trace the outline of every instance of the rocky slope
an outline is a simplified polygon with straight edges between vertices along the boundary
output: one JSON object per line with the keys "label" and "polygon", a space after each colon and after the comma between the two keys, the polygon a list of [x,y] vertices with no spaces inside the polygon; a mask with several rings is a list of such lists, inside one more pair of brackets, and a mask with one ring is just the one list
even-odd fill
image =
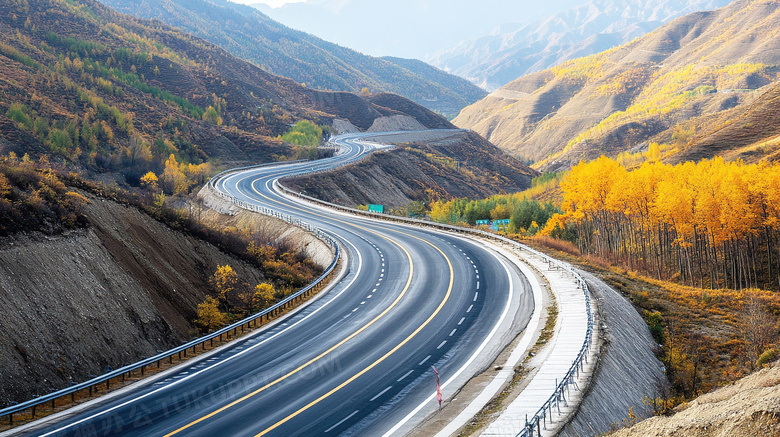
{"label": "rocky slope", "polygon": [[780,364],[776,364],[772,367],[763,369],[732,384],[701,396],[688,404],[677,408],[675,414],[670,417],[653,417],[627,429],[609,435],[619,437],[650,436],[689,437],[743,437],[776,436],[780,427]]}
{"label": "rocky slope", "polygon": [[323,40],[309,34],[286,27],[253,8],[223,0],[100,0],[118,11],[146,19],[157,19],[218,45],[236,56],[258,65],[270,73],[290,78],[311,88],[337,91],[360,92],[365,86],[372,92],[392,92],[406,97],[432,110],[454,116],[464,107],[484,97],[486,92],[467,81],[418,61],[375,58]]}
{"label": "rocky slope", "polygon": [[208,277],[218,264],[232,264],[247,279],[262,280],[261,272],[203,242],[171,230],[136,210],[104,199],[88,196],[90,202],[83,211],[90,221],[90,228],[55,236],[30,234],[7,237],[0,248],[0,307],[4,316],[0,322],[4,334],[0,340],[0,346],[5,351],[0,358],[0,402],[21,401],[85,379],[92,374],[100,374],[109,366],[116,368],[189,339],[196,331],[191,324],[197,304],[202,301],[208,289]]}
{"label": "rocky slope", "polygon": [[780,77],[780,40],[775,36],[780,30],[780,3],[763,0],[740,0],[716,11],[694,13],[676,20],[645,36],[621,47],[588,57],[567,62],[558,67],[523,77],[503,87],[480,102],[465,109],[454,121],[458,126],[475,130],[500,147],[518,156],[537,161],[536,167],[550,170],[569,167],[582,159],[591,159],[603,154],[614,156],[624,151],[643,151],[653,142],[670,144],[664,149],[668,156],[686,148],[693,134],[709,129],[705,122],[686,127],[685,123],[700,120],[758,99],[766,89],[762,89]]}
{"label": "rocky slope", "polygon": [[648,1],[626,0],[593,0],[565,11],[531,23],[503,25],[498,31],[475,40],[463,42],[431,59],[433,65],[468,79],[486,89],[492,91],[522,76],[556,66],[564,61],[597,53],[639,37],[674,19],[695,11],[715,9],[726,5],[732,0],[654,0]]}

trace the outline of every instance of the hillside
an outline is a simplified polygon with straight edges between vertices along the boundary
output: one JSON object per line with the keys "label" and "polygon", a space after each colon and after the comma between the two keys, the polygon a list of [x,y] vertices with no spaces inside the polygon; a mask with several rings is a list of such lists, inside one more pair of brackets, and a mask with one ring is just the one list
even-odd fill
{"label": "hillside", "polygon": [[669,417],[660,416],[648,419],[628,428],[608,435],[616,437],[649,437],[653,436],[686,437],[722,436],[741,437],[774,436],[780,428],[780,365],[775,365],[761,370],[734,383],[699,397],[685,406],[676,409],[675,414]]}
{"label": "hillside", "polygon": [[539,174],[503,153],[494,146],[472,132],[458,132],[424,138],[417,133],[406,138],[397,135],[386,138],[377,138],[373,141],[393,143],[399,145],[396,149],[374,154],[357,164],[314,176],[285,179],[285,185],[295,190],[320,199],[352,207],[373,203],[380,203],[391,209],[406,207],[412,201],[428,202],[441,198],[446,199],[466,197],[479,198],[501,193],[522,191],[530,186],[531,179]]}
{"label": "hillside", "polygon": [[519,24],[505,24],[495,32],[477,39],[463,42],[429,60],[433,65],[468,79],[484,88],[492,91],[522,76],[556,66],[565,61],[597,53],[640,37],[666,23],[689,13],[702,10],[710,10],[727,5],[732,0],[653,0],[649,1],[623,0],[593,0],[534,22]]}
{"label": "hillside", "polygon": [[375,58],[323,40],[307,33],[292,29],[272,20],[256,9],[224,0],[100,0],[118,11],[146,19],[157,19],[218,45],[236,56],[258,65],[270,73],[290,78],[311,88],[337,91],[360,92],[364,87],[373,92],[392,92],[406,97],[432,110],[453,117],[464,107],[484,97],[486,92],[467,81],[422,63],[398,59]]}
{"label": "hillside", "polygon": [[[301,149],[278,139],[296,120],[309,119],[327,126],[336,118],[348,120],[360,129],[368,129],[381,114],[371,103],[353,93],[317,91],[268,73],[203,40],[182,33],[158,22],[145,22],[114,11],[95,1],[38,0],[29,2],[5,2],[0,5],[0,153],[50,155],[52,160],[65,161],[95,173],[112,174],[121,183],[137,184],[140,176],[151,170],[160,175],[170,155],[185,166],[206,163],[229,165],[272,161],[299,157]],[[450,126],[445,119],[399,96],[395,102],[433,122],[431,127]],[[405,113],[403,109],[382,107],[383,112]]]}
{"label": "hillside", "polygon": [[[762,0],[741,0],[715,11],[694,13],[674,21],[647,35],[626,45],[584,58],[566,62],[560,66],[522,77],[501,88],[482,101],[465,109],[454,121],[460,127],[473,129],[500,147],[519,157],[536,161],[535,167],[547,170],[570,167],[582,159],[592,159],[604,154],[615,156],[625,151],[642,152],[653,142],[662,143],[661,152],[667,158],[690,147],[689,142],[694,136],[710,128],[706,117],[722,113],[728,119],[743,111],[724,112],[760,98],[767,86],[780,77],[780,40],[776,37],[780,29],[780,3]],[[750,156],[756,160],[764,154],[760,152]]]}
{"label": "hillside", "polygon": [[754,161],[763,158],[775,161],[780,158],[780,83],[776,82],[767,87],[766,91],[753,101],[741,105],[732,109],[683,124],[683,129],[696,132],[684,149],[671,158],[674,162],[695,161],[716,154],[730,160],[742,159],[746,161]]}

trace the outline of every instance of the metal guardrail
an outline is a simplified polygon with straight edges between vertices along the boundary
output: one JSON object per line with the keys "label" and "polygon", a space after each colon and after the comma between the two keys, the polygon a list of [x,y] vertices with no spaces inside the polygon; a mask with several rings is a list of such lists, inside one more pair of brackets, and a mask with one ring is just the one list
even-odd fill
{"label": "metal guardrail", "polygon": [[[572,384],[576,386],[576,380],[587,362],[589,350],[592,344],[594,323],[594,318],[591,309],[591,301],[590,292],[587,284],[581,276],[569,266],[557,260],[546,257],[561,268],[573,275],[578,282],[578,287],[582,289],[585,296],[587,309],[588,323],[585,340],[574,362],[570,367],[563,379],[557,385],[555,390],[547,400],[539,409],[530,420],[526,417],[526,422],[524,428],[516,437],[526,437],[541,436],[542,429],[546,429],[548,415],[552,415],[554,407],[560,415],[560,404],[562,400],[564,405],[568,405],[566,398],[566,394]],[[549,422],[552,423],[552,417]]]}
{"label": "metal guardrail", "polygon": [[[167,359],[172,363],[173,356],[178,354],[180,360],[190,348],[194,353],[199,345],[205,350],[205,343],[210,341],[213,345],[213,340],[231,332],[235,335],[240,327],[242,332],[247,328],[258,325],[258,321],[262,322],[263,316],[267,320],[287,308],[289,304],[302,297],[307,297],[314,291],[333,273],[341,257],[340,248],[336,240],[327,233],[300,220],[269,209],[247,203],[215,189],[213,182],[215,176],[207,185],[214,193],[233,202],[243,208],[280,219],[309,231],[332,247],[334,251],[334,258],[323,274],[307,286],[272,306],[262,311],[221,329],[164,352],[110,372],[82,383],[21,403],[0,410],[0,417],[8,416],[10,425],[13,426],[13,415],[30,409],[34,419],[36,407],[51,402],[53,408],[57,399],[71,395],[71,402],[75,400],[75,394],[83,390],[89,390],[90,397],[95,387],[105,383],[108,390],[111,379],[122,378],[134,371],[140,370],[142,375],[147,367],[155,365],[159,368],[162,361]],[[234,169],[219,175],[238,170]]]}
{"label": "metal guardrail", "polygon": [[231,332],[235,335],[240,328],[243,333],[246,328],[258,326],[258,321],[262,322],[263,316],[268,320],[286,308],[290,303],[302,297],[307,297],[323,283],[334,271],[340,258],[339,248],[336,244],[334,259],[323,274],[307,286],[270,307],[262,311],[221,329],[159,354],[110,372],[82,383],[0,410],[0,417],[8,416],[13,426],[13,414],[32,409],[34,418],[36,406],[55,401],[60,398],[71,395],[83,390],[89,390],[91,396],[93,388],[104,383],[108,389],[111,379],[122,378],[133,371],[140,370],[142,375],[147,367],[155,365],[159,368],[162,361],[166,359],[172,362],[173,356],[178,354],[180,359],[185,356],[190,348],[194,353],[199,345],[205,350],[205,342],[211,342],[215,339]]}
{"label": "metal guardrail", "polygon": [[418,225],[462,233],[477,235],[506,243],[528,252],[543,259],[550,267],[554,266],[572,275],[585,296],[587,310],[588,324],[585,339],[577,356],[562,380],[558,382],[552,394],[531,419],[526,418],[526,424],[517,437],[526,437],[541,436],[541,430],[546,428],[547,420],[555,408],[560,414],[560,403],[567,405],[566,394],[572,384],[576,385],[576,380],[587,362],[589,350],[593,340],[594,318],[591,308],[591,299],[589,287],[584,279],[568,264],[553,258],[528,246],[505,237],[481,230],[474,229],[416,219],[393,216],[346,207],[323,201],[294,191],[278,183],[277,187],[283,192],[312,202],[342,211],[364,216]]}

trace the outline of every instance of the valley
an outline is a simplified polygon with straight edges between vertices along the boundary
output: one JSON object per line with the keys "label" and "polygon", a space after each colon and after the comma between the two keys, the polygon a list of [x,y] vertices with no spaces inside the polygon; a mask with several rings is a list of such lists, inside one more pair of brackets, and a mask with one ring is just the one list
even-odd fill
{"label": "valley", "polygon": [[[761,435],[776,428],[780,327],[780,192],[778,188],[779,2],[769,0],[635,2],[608,0],[529,6],[525,24],[505,24],[487,37],[485,23],[515,19],[516,7],[503,2],[406,5],[406,18],[362,0],[307,2],[272,9],[220,0],[13,0],[0,4],[0,308],[3,312],[0,366],[0,435],[496,435]],[[361,13],[349,30],[370,28],[362,43],[375,44],[388,23],[411,23],[384,47],[417,37],[417,52],[440,43],[449,49],[421,57],[446,70],[391,50],[367,55],[314,36],[317,26],[295,30],[269,17],[311,19],[313,13],[333,30],[343,17]],[[435,10],[438,20],[423,31],[412,26]]]}

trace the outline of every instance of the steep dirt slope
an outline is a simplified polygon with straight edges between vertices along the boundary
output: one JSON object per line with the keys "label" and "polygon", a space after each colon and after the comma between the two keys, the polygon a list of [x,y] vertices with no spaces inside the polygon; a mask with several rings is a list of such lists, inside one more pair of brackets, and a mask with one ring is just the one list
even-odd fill
{"label": "steep dirt slope", "polygon": [[676,141],[675,146],[684,145],[690,136],[674,130],[677,125],[699,116],[717,113],[754,100],[760,93],[755,92],[779,78],[780,49],[780,2],[764,0],[741,0],[716,11],[694,13],[678,19],[635,41],[599,54],[567,62],[557,67],[523,77],[507,85],[476,104],[464,109],[453,122],[460,127],[472,128],[500,147],[518,156],[537,161],[536,167],[546,169],[566,168],[583,159],[593,159],[601,154],[614,155],[626,150],[646,148],[648,141],[656,137]]}
{"label": "steep dirt slope", "polygon": [[740,380],[733,384],[701,396],[690,403],[678,408],[676,414],[670,417],[653,417],[627,429],[611,434],[617,437],[649,436],[690,437],[751,437],[776,436],[780,427],[780,364],[776,364],[772,367],[764,369]]}
{"label": "steep dirt slope", "polygon": [[0,407],[12,401],[22,401],[69,385],[105,371],[107,366],[117,368],[192,338],[196,331],[190,322],[195,318],[197,304],[202,302],[208,289],[208,279],[218,265],[230,264],[246,282],[257,283],[265,279],[260,271],[202,241],[172,230],[135,209],[104,199],[89,196],[90,202],[83,211],[92,225],[88,228],[56,236],[29,234],[6,238],[0,244],[0,328],[3,334],[0,338]]}

